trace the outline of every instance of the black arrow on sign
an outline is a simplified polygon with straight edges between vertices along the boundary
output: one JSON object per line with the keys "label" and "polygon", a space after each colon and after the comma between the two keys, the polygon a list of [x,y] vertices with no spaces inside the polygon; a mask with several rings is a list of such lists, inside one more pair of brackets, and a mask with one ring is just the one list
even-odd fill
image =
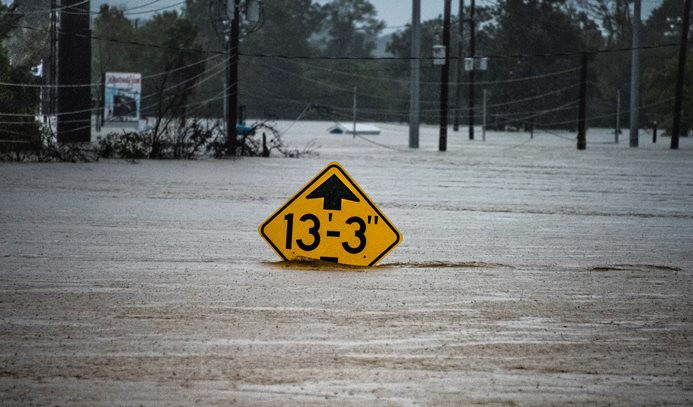
{"label": "black arrow on sign", "polygon": [[361,201],[352,192],[334,173],[333,175],[324,182],[307,196],[306,199],[313,199],[324,198],[323,209],[328,210],[341,210],[341,206],[342,200],[347,200],[357,202]]}

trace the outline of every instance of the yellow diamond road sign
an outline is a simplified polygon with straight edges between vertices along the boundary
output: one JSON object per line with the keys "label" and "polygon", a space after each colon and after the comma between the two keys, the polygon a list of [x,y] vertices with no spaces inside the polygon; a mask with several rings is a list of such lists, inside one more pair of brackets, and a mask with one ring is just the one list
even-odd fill
{"label": "yellow diamond road sign", "polygon": [[259,227],[259,233],[283,260],[294,260],[303,258],[316,259],[350,265],[363,266],[374,266],[402,240],[400,233],[337,162],[333,162],[318,174]]}

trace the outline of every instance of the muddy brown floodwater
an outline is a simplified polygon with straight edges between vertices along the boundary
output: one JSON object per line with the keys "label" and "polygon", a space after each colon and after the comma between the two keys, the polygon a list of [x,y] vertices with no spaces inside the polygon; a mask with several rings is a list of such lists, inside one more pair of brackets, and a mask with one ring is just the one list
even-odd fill
{"label": "muddy brown floodwater", "polygon": [[[284,137],[298,147],[316,139],[319,157],[185,161],[143,161],[136,164],[113,160],[87,164],[0,164],[0,398],[3,405],[283,405],[560,405],[693,405],[693,140],[684,138],[678,151],[642,141],[639,149],[610,144],[607,132],[590,131],[587,151],[577,152],[571,134],[488,133],[486,142],[465,140],[465,134],[452,133],[447,153],[436,152],[436,127],[423,128],[421,150],[407,150],[407,127],[382,123],[383,134],[365,139],[325,134],[331,123],[299,122]],[[365,269],[313,263],[282,263],[257,233],[258,225],[330,161],[339,161],[403,234],[404,240],[377,268]]]}

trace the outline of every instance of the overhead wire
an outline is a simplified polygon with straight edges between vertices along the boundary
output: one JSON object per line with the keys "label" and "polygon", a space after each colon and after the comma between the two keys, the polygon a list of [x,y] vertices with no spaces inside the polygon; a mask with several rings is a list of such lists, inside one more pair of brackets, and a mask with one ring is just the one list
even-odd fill
{"label": "overhead wire", "polygon": [[[309,56],[310,57],[294,56],[249,54],[239,53],[241,55],[255,57],[267,57],[288,59],[294,62],[304,59],[324,59],[341,60],[345,59],[364,60],[410,60],[410,57],[331,57]],[[224,55],[225,51],[203,50],[192,48],[182,48],[162,46],[157,44],[149,44],[130,41],[126,42],[130,44],[185,51],[200,51],[208,53],[215,53],[215,57],[219,55]],[[510,104],[542,97],[542,94],[509,102],[492,105],[487,107],[497,107]],[[656,48],[678,45],[678,43],[660,44],[652,46],[637,47],[641,49]],[[408,99],[399,99],[387,98],[380,96],[365,94],[357,94],[360,96],[391,100],[395,100],[408,101]],[[488,84],[505,83],[513,81],[526,80],[522,78],[514,78],[506,81],[487,81]],[[536,54],[532,56],[562,55],[574,55],[585,51],[576,52],[569,53],[547,54]],[[615,52],[635,49],[633,48],[620,48],[622,49],[599,50],[596,52]],[[349,89],[333,86],[332,87],[349,93],[353,92]],[[96,38],[94,39],[117,42],[123,42],[118,40],[102,38]],[[570,70],[562,71],[558,71],[561,73],[573,72],[578,68],[571,68]],[[537,77],[548,76],[559,73],[551,73],[534,76]],[[331,86],[323,82],[312,80],[315,82],[326,86]],[[389,110],[386,112],[394,115],[395,111]],[[527,56],[519,53],[516,57]],[[557,91],[552,91],[547,94],[559,93]],[[566,89],[574,88],[576,85],[572,85]],[[504,55],[508,58],[513,57],[512,55]],[[477,85],[485,82],[477,81]],[[459,82],[459,84],[467,84],[467,82]],[[437,103],[437,101],[430,101],[430,103]],[[430,59],[423,56],[421,59]],[[308,78],[302,78],[306,80],[311,80]],[[81,85],[85,87],[91,85]],[[400,81],[407,82],[405,79]],[[66,85],[57,85],[61,87]],[[432,82],[430,84],[437,84]],[[343,109],[341,107],[336,108]]]}
{"label": "overhead wire", "polygon": [[[572,105],[578,102],[573,101],[568,104],[569,106],[563,105],[548,109],[540,109],[525,111],[507,113],[502,116],[530,115],[530,117],[535,114],[542,114],[574,108]],[[384,115],[401,118],[409,111],[407,110],[377,109],[378,108],[360,108],[358,113],[375,114],[380,116]],[[307,103],[317,104],[311,101],[293,99],[259,86],[255,88],[274,96],[268,99],[303,105]],[[540,98],[549,95],[557,93],[553,91],[544,94],[532,96],[533,97],[487,106],[503,106],[519,102]],[[337,106],[328,104],[320,103],[320,105],[336,111],[348,112],[352,111],[353,107],[343,106]],[[439,109],[425,109],[420,112],[427,112],[438,113]],[[459,110],[464,112],[468,109],[465,107],[457,109],[448,109],[451,111]],[[477,118],[483,117],[482,113],[472,115]],[[261,98],[261,96],[254,94],[247,95],[256,98]],[[462,120],[473,116],[461,115]],[[439,117],[439,114],[428,115],[434,117]],[[494,115],[501,116],[500,114],[488,114],[488,116]],[[522,120],[522,118],[511,120],[512,121]],[[560,92],[566,89],[559,89]]]}
{"label": "overhead wire", "polygon": [[[354,93],[353,89],[349,89],[341,87],[341,86],[317,80],[310,78],[304,76],[276,66],[263,63],[260,64],[267,68],[282,72],[286,74],[303,80],[307,82],[313,83],[328,88],[330,88],[342,91],[346,93],[352,94]],[[410,99],[399,98],[395,98],[372,94],[360,92],[356,92],[356,95],[359,96],[367,97],[384,100],[392,100],[407,101]],[[423,103],[432,102],[430,101],[420,101]]]}
{"label": "overhead wire", "polygon": [[[194,83],[189,87],[185,89],[187,91],[199,86],[207,82],[213,78],[219,73],[227,68],[228,64],[210,74],[205,78]],[[187,105],[178,106],[182,108],[186,108],[191,105],[199,105],[205,103],[207,103],[212,100],[206,100],[200,101],[193,102]],[[153,104],[142,109],[143,110],[153,108],[159,104]],[[166,92],[167,91],[175,87],[180,86],[181,82],[171,87],[167,88]],[[221,92],[225,92],[232,87],[228,85],[228,87],[222,90]],[[156,95],[156,93],[153,93],[147,96],[151,97]],[[195,78],[199,77],[203,74],[195,76]],[[187,80],[183,82],[191,82],[191,80]]]}
{"label": "overhead wire", "polygon": [[[536,58],[563,57],[576,56],[584,54],[597,54],[633,51],[637,49],[644,50],[680,46],[679,42],[666,43],[647,45],[643,45],[636,47],[625,47],[577,50],[566,52],[527,54],[518,53],[514,54],[505,54],[487,55],[483,58],[496,59],[513,59]],[[433,60],[434,56],[426,57],[377,56],[329,56],[252,53],[240,51],[238,55],[255,58],[271,58],[305,60],[349,60],[372,61],[386,61]],[[90,38],[95,40],[106,41],[131,45],[192,52],[226,54],[226,51],[218,50],[208,50],[190,47],[175,47],[159,44],[128,40],[123,40],[58,30],[62,34]],[[48,32],[51,30],[41,28],[19,25],[12,25],[13,27]],[[458,56],[450,56],[449,60],[459,60],[465,58]]]}
{"label": "overhead wire", "polygon": [[[20,15],[22,16],[36,14],[49,13],[53,10],[50,8],[34,10],[23,12],[14,12],[8,14]],[[79,2],[71,5],[65,6],[56,7],[55,10],[56,12],[61,11],[68,8],[75,7],[89,3],[90,0],[83,0]]]}
{"label": "overhead wire", "polygon": [[[584,54],[601,54],[606,53],[629,52],[635,50],[646,50],[680,46],[679,42],[666,43],[647,45],[643,45],[636,47],[629,47],[607,48],[578,50],[567,52],[544,53],[528,54],[519,53],[513,54],[491,54],[483,56],[477,56],[472,58],[478,59],[482,58],[495,59],[515,59],[538,58],[563,57],[578,56]],[[253,53],[239,52],[241,56],[260,58],[275,58],[286,59],[309,60],[346,60],[377,61],[390,60],[394,61],[423,60],[432,60],[436,57],[413,57],[391,56],[322,56],[300,55],[276,54]],[[448,60],[461,60],[465,57],[455,56],[449,56]]]}
{"label": "overhead wire", "polygon": [[[573,124],[578,123],[579,119],[571,119],[573,120],[568,120],[546,123],[535,123],[535,126],[547,127],[556,126],[561,126],[569,124]],[[630,110],[620,110],[622,111],[608,113],[595,116],[588,116],[586,119],[587,122],[595,121],[596,120],[615,116],[618,114],[627,114]],[[656,106],[671,102],[674,98],[672,97],[667,99],[660,101],[640,106],[639,109]]]}
{"label": "overhead wire", "polygon": [[[168,10],[172,8],[176,8],[186,3],[186,1],[182,1],[177,3],[168,6],[155,9],[143,10],[135,12],[132,12],[133,9],[125,9],[123,12],[124,15],[129,16],[134,15],[151,14],[159,12],[164,10]],[[93,13],[98,15],[98,12]]]}
{"label": "overhead wire", "polygon": [[[385,77],[379,77],[337,70],[331,68],[327,68],[314,65],[310,65],[296,60],[288,60],[291,62],[311,69],[315,69],[340,74],[347,76],[391,82],[410,83],[410,79],[401,79]],[[475,85],[485,85],[492,84],[509,83],[540,79],[548,77],[561,75],[579,70],[579,67],[574,67],[568,69],[552,72],[523,77],[505,79],[497,80],[475,81]],[[450,86],[461,85],[468,85],[472,83],[468,81],[449,81],[447,82]],[[439,81],[419,81],[420,84],[433,85],[440,85],[443,83]]]}
{"label": "overhead wire", "polygon": [[[487,108],[506,106],[531,100],[534,100],[561,93],[567,90],[577,87],[580,84],[573,84],[568,86],[541,94],[519,99],[488,105]],[[378,109],[374,108],[362,108],[358,111],[374,114],[388,115],[399,118],[409,110]],[[276,67],[268,66],[271,68],[278,69],[293,76],[324,86],[334,88],[353,94],[353,91],[345,88],[304,77],[304,76],[285,70]],[[305,104],[305,100],[300,101],[288,98],[283,95],[278,94],[258,85],[266,92],[279,96],[281,101],[290,101],[294,103]],[[322,104],[325,106],[336,110],[349,111],[353,108],[347,107]],[[531,113],[544,112],[545,109],[520,112],[509,113],[508,115],[513,115]],[[430,112],[438,112],[440,109],[422,109],[421,113]],[[451,111],[467,111],[466,107],[448,109]],[[475,114],[474,117],[482,117],[482,114]],[[461,118],[467,118],[470,116],[466,115]],[[438,103],[438,101],[431,101],[431,103]],[[362,95],[357,92],[357,96]],[[562,109],[556,109],[552,111],[561,110]],[[390,97],[386,99],[392,100]],[[367,96],[374,96],[372,95],[364,95]]]}
{"label": "overhead wire", "polygon": [[[145,10],[135,11],[132,10],[137,10],[159,2],[160,0],[155,0],[148,3],[140,5],[133,7],[128,7],[122,8],[114,7],[113,9],[121,11],[123,15],[127,16],[148,14],[152,14],[166,10],[174,8],[178,8],[186,3],[185,1],[180,1],[180,2],[157,8]],[[84,15],[95,16],[100,15],[100,11],[90,11],[61,11],[61,14],[78,15]],[[75,7],[73,6],[65,6],[68,7]]]}
{"label": "overhead wire", "polygon": [[[198,85],[207,81],[228,67],[228,61],[224,60],[215,65],[210,69],[206,70],[199,74],[168,86],[165,88],[141,97],[140,102],[155,96],[161,93],[169,91],[187,83],[191,82],[204,75],[209,75],[204,81],[198,81]],[[89,112],[98,112],[103,108],[100,107],[58,113],[50,116],[59,116]],[[11,113],[9,112],[0,112],[0,116],[17,117],[36,117],[36,114]],[[182,67],[153,75],[150,77],[159,76],[186,68],[186,67]],[[194,65],[190,63],[187,67]],[[209,74],[210,70],[214,71],[210,74]],[[221,65],[225,65],[223,67],[219,68]],[[188,88],[191,89],[195,86]]]}
{"label": "overhead wire", "polygon": [[580,85],[576,83],[565,87],[554,90],[548,92],[543,94],[535,95],[523,98],[495,104],[487,105],[487,108],[491,108],[512,105],[510,104],[515,104],[531,100],[536,100],[548,96],[561,93],[579,86]]}
{"label": "overhead wire", "polygon": [[[0,82],[0,86],[15,87],[51,88],[68,88],[91,87],[98,87],[104,84],[100,82],[96,82],[87,84],[66,84],[60,85],[40,84],[24,83],[4,82]],[[214,55],[206,59],[200,60],[184,66],[169,70],[147,75],[141,77],[142,80],[149,79],[186,69],[199,64],[205,63],[220,56],[218,55]]]}
{"label": "overhead wire", "polygon": [[[536,113],[519,118],[515,118],[499,122],[495,122],[494,125],[501,125],[520,122],[526,122],[527,120],[542,116],[551,113],[577,107],[579,100],[574,100],[554,108],[545,109]],[[503,117],[502,114],[497,116]]]}
{"label": "overhead wire", "polygon": [[[288,70],[266,64],[261,64],[262,66],[279,71],[283,72],[291,76],[328,88],[336,89],[350,94],[354,94],[353,89],[349,89],[336,85],[305,77],[304,75],[297,74]],[[573,84],[568,86],[547,92],[543,94],[530,96],[525,98],[490,105],[486,106],[489,108],[505,106],[531,100],[539,99],[548,96],[561,93],[579,86],[579,84]],[[355,92],[356,96],[362,96],[385,100],[392,101],[392,100],[405,101],[409,101],[409,99],[388,97],[360,92]],[[420,103],[440,103],[436,100],[421,100]],[[430,111],[434,111],[434,109],[423,109],[422,112]],[[453,110],[466,110],[466,108],[460,108],[458,109],[450,109]]]}

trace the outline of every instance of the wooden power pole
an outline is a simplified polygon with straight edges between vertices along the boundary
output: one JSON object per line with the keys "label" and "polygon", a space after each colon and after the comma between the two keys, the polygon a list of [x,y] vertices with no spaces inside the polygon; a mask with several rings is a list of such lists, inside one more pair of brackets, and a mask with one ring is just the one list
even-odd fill
{"label": "wooden power pole", "polygon": [[679,52],[678,69],[675,93],[675,102],[673,118],[673,123],[671,139],[671,149],[678,149],[679,145],[679,134],[681,130],[681,121],[682,99],[684,77],[689,27],[690,10],[691,6],[691,0],[685,0],[684,7],[681,30],[681,39]]}
{"label": "wooden power pole", "polygon": [[641,0],[634,0],[634,13],[632,23],[632,39],[631,62],[630,107],[630,147],[638,147],[639,141],[639,93],[640,71],[640,54],[639,50],[640,44],[640,26]]}
{"label": "wooden power pole", "polygon": [[89,1],[79,0],[62,0],[60,14],[60,29],[58,37],[58,70],[57,137],[58,143],[91,143],[91,89],[89,85],[91,81],[91,35],[89,14],[90,8]]}
{"label": "wooden power pole", "polygon": [[580,79],[579,88],[579,112],[578,125],[577,148],[579,150],[586,150],[586,103],[587,81],[587,67],[588,57],[586,53],[583,53],[581,59]]}
{"label": "wooden power pole", "polygon": [[233,157],[236,153],[236,124],[238,120],[238,72],[239,50],[240,12],[240,0],[226,0],[233,2],[233,7],[232,14],[233,18],[231,22],[229,50],[228,55],[228,63],[229,65],[227,83],[228,89],[228,104],[227,127],[227,141],[226,139],[227,154]]}

